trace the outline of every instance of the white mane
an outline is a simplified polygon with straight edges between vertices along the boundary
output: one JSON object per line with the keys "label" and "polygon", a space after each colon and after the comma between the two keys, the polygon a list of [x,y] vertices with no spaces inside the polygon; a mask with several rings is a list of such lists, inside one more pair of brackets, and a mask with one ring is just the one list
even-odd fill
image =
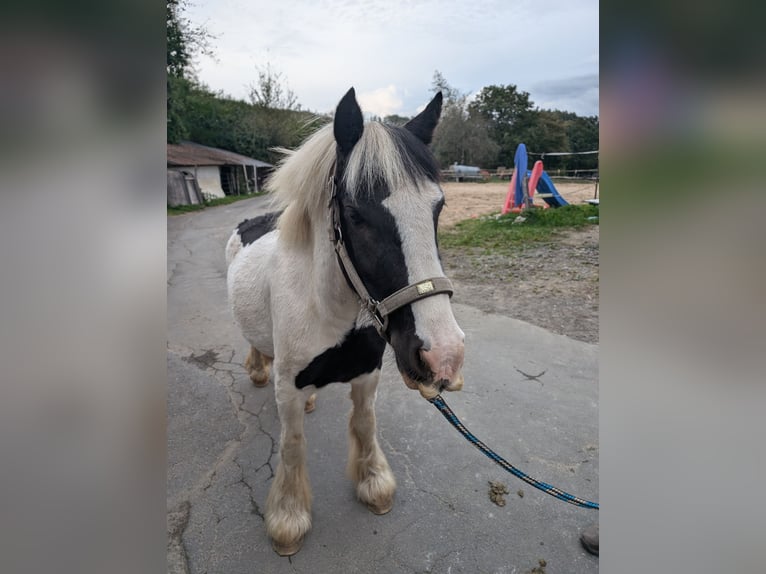
{"label": "white mane", "polygon": [[[276,208],[285,210],[278,222],[281,238],[292,243],[303,243],[310,241],[312,220],[317,217],[324,223],[329,199],[329,181],[336,159],[336,146],[332,123],[321,128],[311,136],[296,150],[279,149],[285,156],[267,184],[267,190],[272,193]],[[402,189],[406,184],[419,186],[414,172],[406,170],[401,151],[388,127],[378,122],[365,123],[362,136],[353,149],[347,162],[343,178],[346,189],[351,193],[358,193],[368,189],[371,182],[383,180],[391,190]]]}

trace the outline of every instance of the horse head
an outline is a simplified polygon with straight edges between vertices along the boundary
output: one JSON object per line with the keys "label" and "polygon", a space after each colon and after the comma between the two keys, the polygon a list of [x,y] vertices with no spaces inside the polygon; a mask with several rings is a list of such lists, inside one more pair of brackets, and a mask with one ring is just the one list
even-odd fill
{"label": "horse head", "polygon": [[335,169],[335,198],[339,231],[355,272],[372,300],[380,301],[409,286],[415,286],[423,298],[418,297],[391,312],[379,330],[393,347],[398,368],[407,386],[429,398],[444,390],[459,390],[463,383],[461,371],[464,355],[464,335],[454,318],[448,293],[428,294],[429,278],[444,278],[436,235],[439,215],[444,203],[444,194],[439,184],[439,167],[428,146],[441,114],[442,96],[439,92],[420,114],[401,127],[374,122],[365,124],[353,88],[341,100],[336,110],[333,127],[337,147]]}

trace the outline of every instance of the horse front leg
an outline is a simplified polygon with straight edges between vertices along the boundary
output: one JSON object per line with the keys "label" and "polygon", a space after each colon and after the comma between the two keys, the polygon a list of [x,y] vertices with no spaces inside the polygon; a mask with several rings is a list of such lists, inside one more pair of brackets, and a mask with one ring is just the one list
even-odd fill
{"label": "horse front leg", "polygon": [[311,492],[306,463],[306,442],[304,436],[304,411],[306,400],[304,393],[295,387],[293,381],[277,380],[277,403],[281,426],[280,449],[280,459],[266,502],[265,522],[267,531],[272,540],[272,546],[277,553],[283,556],[293,555],[300,550],[305,534],[311,529]]}
{"label": "horse front leg", "polygon": [[348,475],[355,483],[358,498],[375,514],[384,514],[390,511],[393,506],[393,499],[396,486],[396,481],[385,456],[377,442],[376,423],[374,406],[380,370],[376,369],[373,373],[359,377],[352,382],[350,395],[353,405],[349,423],[349,456],[347,470]]}

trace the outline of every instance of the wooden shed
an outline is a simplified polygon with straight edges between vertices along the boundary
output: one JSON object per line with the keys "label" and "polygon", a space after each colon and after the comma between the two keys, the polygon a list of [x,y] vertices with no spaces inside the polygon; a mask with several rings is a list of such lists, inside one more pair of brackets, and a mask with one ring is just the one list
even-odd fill
{"label": "wooden shed", "polygon": [[271,164],[230,151],[186,141],[176,144],[167,144],[168,194],[168,206],[199,203],[205,197],[223,197],[227,195],[239,195],[261,191],[265,178],[274,169]]}

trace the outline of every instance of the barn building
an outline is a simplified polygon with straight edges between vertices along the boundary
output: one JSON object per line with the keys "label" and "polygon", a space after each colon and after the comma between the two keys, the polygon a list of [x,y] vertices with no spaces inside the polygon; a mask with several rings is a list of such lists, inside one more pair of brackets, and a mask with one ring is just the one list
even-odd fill
{"label": "barn building", "polygon": [[212,198],[251,193],[261,191],[266,177],[274,169],[271,164],[226,150],[211,147],[187,141],[183,141],[178,144],[167,144],[168,194],[168,205],[172,206],[202,203],[205,197]]}

